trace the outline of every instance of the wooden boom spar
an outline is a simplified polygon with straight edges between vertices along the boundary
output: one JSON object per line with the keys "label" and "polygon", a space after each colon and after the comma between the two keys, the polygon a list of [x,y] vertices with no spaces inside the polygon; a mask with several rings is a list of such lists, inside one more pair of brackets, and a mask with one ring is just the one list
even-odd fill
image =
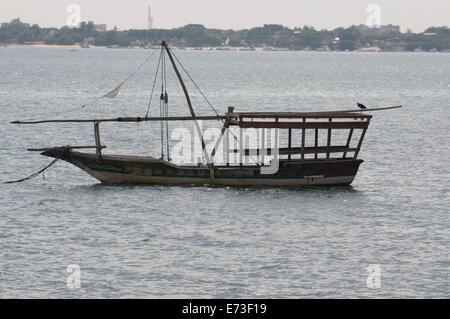
{"label": "wooden boom spar", "polygon": [[[176,116],[172,117],[120,117],[116,118],[94,119],[63,119],[47,120],[25,121],[19,121],[21,120],[11,122],[11,124],[31,124],[54,123],[81,123],[104,122],[135,122],[158,121],[188,121],[194,119],[190,116]],[[196,119],[199,120],[218,120],[218,116],[197,116]],[[220,117],[227,118],[227,114]]]}
{"label": "wooden boom spar", "polygon": [[[194,117],[190,116],[175,116],[171,117],[123,117],[99,119],[62,119],[46,120],[26,121],[18,120],[9,123],[14,124],[32,124],[55,123],[79,123],[112,122],[135,122],[158,121],[179,121],[202,120],[208,121],[209,120],[221,120],[216,116],[198,116]],[[352,110],[329,111],[313,112],[271,112],[237,113],[225,114],[220,116],[221,119],[226,119],[229,117],[250,116],[255,117],[277,117],[277,116],[297,118],[308,117],[312,117],[316,116],[320,118],[323,117],[339,117],[339,113],[347,113],[345,117],[351,117],[353,114],[355,117],[368,116],[363,114],[365,112],[394,109],[399,108],[403,106],[393,106],[389,107],[384,107],[359,110],[352,109]],[[348,113],[354,113],[350,115]]]}

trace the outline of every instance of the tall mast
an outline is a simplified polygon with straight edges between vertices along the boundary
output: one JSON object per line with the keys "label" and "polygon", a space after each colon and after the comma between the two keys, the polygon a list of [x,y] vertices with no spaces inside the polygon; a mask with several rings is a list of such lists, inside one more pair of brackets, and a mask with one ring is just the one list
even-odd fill
{"label": "tall mast", "polygon": [[151,15],[151,8],[152,7],[148,6],[148,30],[151,30],[153,26],[153,19]]}
{"label": "tall mast", "polygon": [[148,27],[146,35],[146,39],[147,41],[146,45],[149,45],[149,35],[150,31],[153,27],[153,17],[151,15],[151,8],[152,7],[148,6]]}
{"label": "tall mast", "polygon": [[168,55],[176,74],[181,85],[192,117],[200,140],[202,145],[202,150],[205,158],[208,164],[212,164],[211,160],[207,151],[202,132],[198,123],[188,92],[181,76],[171,53],[165,41],[164,42],[163,40],[162,45],[165,49]]}

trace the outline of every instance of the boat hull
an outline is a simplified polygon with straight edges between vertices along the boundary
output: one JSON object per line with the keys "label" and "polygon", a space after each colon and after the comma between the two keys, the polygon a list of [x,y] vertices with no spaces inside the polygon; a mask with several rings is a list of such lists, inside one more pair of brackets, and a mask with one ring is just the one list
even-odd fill
{"label": "boat hull", "polygon": [[320,159],[280,161],[278,173],[269,175],[261,174],[259,166],[216,166],[212,168],[192,166],[180,166],[151,157],[135,156],[109,155],[99,156],[95,154],[84,153],[57,148],[53,148],[40,154],[64,160],[78,167],[103,183],[122,184],[184,185],[204,185],[241,186],[293,186],[348,185],[352,183],[360,165],[363,161],[359,159]]}

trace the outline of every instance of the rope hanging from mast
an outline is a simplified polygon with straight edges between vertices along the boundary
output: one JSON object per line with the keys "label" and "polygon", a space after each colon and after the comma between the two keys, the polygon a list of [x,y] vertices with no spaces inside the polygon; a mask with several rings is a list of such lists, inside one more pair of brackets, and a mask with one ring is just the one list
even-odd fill
{"label": "rope hanging from mast", "polygon": [[52,114],[57,116],[81,110],[85,108],[87,106],[97,102],[102,99],[105,98],[115,98],[119,92],[123,85],[136,75],[142,68],[144,65],[148,63],[148,62],[158,50],[153,50],[153,51],[146,59],[143,63],[138,66],[136,70],[129,75],[126,79],[122,81],[119,85],[109,92],[99,97],[94,98],[82,105],[75,108],[54,113]]}
{"label": "rope hanging from mast", "polygon": [[[203,98],[213,111],[216,115],[218,120],[225,124],[225,121],[219,114],[207,98],[206,96],[188,72],[176,55],[174,54],[172,49],[163,41],[162,46],[166,51],[181,85],[185,95],[191,114],[194,120],[194,123],[202,145],[203,156],[206,161],[208,165],[213,165],[213,159],[215,155],[216,147],[212,150],[211,156],[209,156],[203,137],[201,130],[197,121],[196,116],[191,103],[190,98],[182,78],[176,66],[176,62],[179,64],[184,72],[192,82]],[[237,136],[230,130],[229,131],[237,143],[238,141]],[[251,156],[252,161],[258,165],[257,161]],[[167,134],[167,142],[169,140]],[[167,120],[166,123],[167,126]]]}
{"label": "rope hanging from mast", "polygon": [[[164,86],[164,93],[163,104],[165,107],[165,111],[164,115],[167,119],[169,115],[168,108],[168,103],[167,82],[167,77],[165,61],[165,53],[163,56],[163,66],[164,82],[163,80]],[[167,156],[167,161],[171,160],[170,156],[169,139],[169,132],[168,121],[166,118],[165,123],[166,138]]]}
{"label": "rope hanging from mast", "polygon": [[218,119],[224,122],[224,120],[210,102],[197,84],[191,76],[178,58],[174,53],[172,49],[170,48],[168,48],[168,49],[172,55],[192,82],[196,88],[202,96],[206,102],[215,113],[217,115]]}
{"label": "rope hanging from mast", "polygon": [[157,66],[154,79],[153,82],[152,90],[150,96],[148,105],[147,110],[145,117],[145,119],[148,119],[148,116],[152,100],[155,87],[161,61],[163,53],[163,48],[161,48],[160,53],[160,57],[159,57]]}
{"label": "rope hanging from mast", "polygon": [[165,52],[162,46],[160,53],[160,55],[153,82],[150,96],[145,117],[145,121],[149,119],[149,113],[159,73],[161,72],[161,92],[159,96],[159,114],[160,118],[165,119],[160,121],[160,135],[161,151],[161,155],[160,159],[164,160],[166,156],[165,155],[164,150],[166,147],[167,161],[171,161],[170,154],[169,136],[168,111],[168,104],[167,81],[167,75],[165,59]]}
{"label": "rope hanging from mast", "polygon": [[205,158],[208,165],[213,165],[207,150],[206,147],[203,136],[202,131],[197,120],[196,115],[191,102],[190,97],[181,75],[177,67],[170,50],[167,45],[165,41],[163,41],[162,46],[166,51],[175,72],[182,88],[192,117],[193,119],[198,136],[201,142],[203,154]]}
{"label": "rope hanging from mast", "polygon": [[132,73],[116,87],[112,90],[104,95],[93,100],[81,106],[84,108],[89,105],[93,103],[97,102],[101,99],[106,98],[111,98],[111,99],[115,98],[118,94],[122,86],[129,80],[137,74],[140,70],[153,56],[157,51],[158,50],[154,50],[146,59],[143,63],[138,66],[136,70]]}
{"label": "rope hanging from mast", "polygon": [[[217,111],[210,102],[206,96],[194,80],[178,58],[174,53],[172,49],[171,48],[167,48],[180,66],[184,72],[192,82],[201,95],[205,101],[210,107],[214,112],[216,115],[218,120],[223,121],[221,122],[225,124],[225,120],[221,117]],[[230,128],[228,128],[229,131],[233,137],[233,139],[237,142],[239,141],[237,135],[232,132]],[[214,147],[210,159],[212,162],[215,155],[216,149],[216,147]],[[251,155],[250,158],[255,164],[259,165],[255,159]]]}
{"label": "rope hanging from mast", "polygon": [[[161,74],[161,91],[159,105],[160,103],[160,117],[164,117],[165,115],[164,93],[164,81],[165,61],[165,54],[163,50],[161,58],[162,59]],[[164,121],[160,121],[160,130],[161,150],[161,159],[164,160]]]}

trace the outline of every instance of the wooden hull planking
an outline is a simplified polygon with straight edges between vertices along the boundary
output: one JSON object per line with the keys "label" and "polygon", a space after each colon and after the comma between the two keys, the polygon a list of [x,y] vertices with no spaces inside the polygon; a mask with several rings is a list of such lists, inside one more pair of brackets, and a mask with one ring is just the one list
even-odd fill
{"label": "wooden hull planking", "polygon": [[308,186],[331,185],[348,185],[352,183],[360,165],[363,161],[359,159],[336,159],[285,161],[281,160],[279,171],[272,175],[260,175],[260,168],[256,166],[216,166],[212,169],[193,166],[180,166],[161,160],[156,159],[152,157],[116,155],[104,155],[100,157],[95,154],[83,153],[75,151],[68,151],[61,148],[52,148],[40,154],[47,156],[64,160],[78,167],[103,183],[120,184],[187,185],[253,186]]}

